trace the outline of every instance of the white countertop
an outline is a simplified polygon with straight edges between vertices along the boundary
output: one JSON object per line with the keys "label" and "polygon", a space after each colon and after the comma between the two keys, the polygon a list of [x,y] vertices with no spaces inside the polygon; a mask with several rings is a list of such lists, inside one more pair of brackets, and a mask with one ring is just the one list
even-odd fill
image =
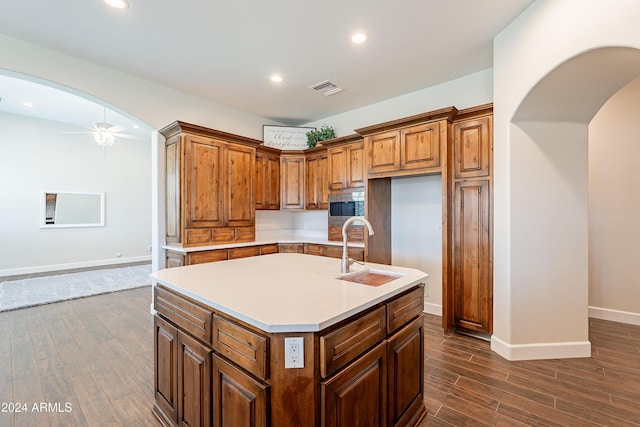
{"label": "white countertop", "polygon": [[[327,245],[342,246],[342,241],[331,241],[326,238],[308,235],[302,235],[289,231],[281,231],[273,233],[256,233],[256,240],[249,242],[240,242],[214,245],[191,247],[183,247],[179,244],[168,244],[163,246],[163,248],[177,252],[185,253],[208,250],[223,249],[239,247],[256,246],[260,245],[284,243],[310,243]],[[349,241],[348,244],[349,247],[364,247],[364,243]]]}
{"label": "white countertop", "polygon": [[371,263],[367,263],[363,266],[356,264],[351,265],[351,273],[365,269],[392,271],[402,276],[381,286],[370,286],[337,279],[341,275],[340,270],[341,260],[337,259],[310,255],[282,253],[166,269],[151,274],[152,280],[215,309],[239,319],[266,332],[314,332],[319,331],[406,290],[419,283],[424,283],[429,275],[419,270]]}

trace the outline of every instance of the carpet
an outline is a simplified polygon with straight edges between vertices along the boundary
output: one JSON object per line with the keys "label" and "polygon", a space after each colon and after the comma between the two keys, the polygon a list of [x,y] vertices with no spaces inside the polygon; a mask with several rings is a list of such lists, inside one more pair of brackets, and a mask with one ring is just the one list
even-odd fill
{"label": "carpet", "polygon": [[71,273],[0,282],[0,312],[90,296],[151,285],[151,281],[148,276],[151,272],[151,264],[124,267],[101,269]]}

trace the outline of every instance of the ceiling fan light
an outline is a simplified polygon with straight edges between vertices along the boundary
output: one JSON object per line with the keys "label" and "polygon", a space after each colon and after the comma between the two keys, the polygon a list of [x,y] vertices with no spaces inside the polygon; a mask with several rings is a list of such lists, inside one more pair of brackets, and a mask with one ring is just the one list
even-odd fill
{"label": "ceiling fan light", "polygon": [[94,132],[94,139],[99,146],[106,147],[111,146],[114,144],[115,140],[114,135],[111,133],[107,131],[96,131],[98,132]]}
{"label": "ceiling fan light", "polygon": [[127,0],[105,0],[106,3],[110,6],[119,9],[125,9],[129,7]]}

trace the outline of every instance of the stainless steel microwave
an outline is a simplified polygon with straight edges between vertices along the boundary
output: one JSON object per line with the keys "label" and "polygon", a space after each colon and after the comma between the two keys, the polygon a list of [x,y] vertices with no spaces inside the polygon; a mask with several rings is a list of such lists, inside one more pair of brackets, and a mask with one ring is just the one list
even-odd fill
{"label": "stainless steel microwave", "polygon": [[356,216],[365,216],[365,198],[364,191],[359,191],[355,192],[329,193],[328,219],[329,225],[338,226],[342,226],[349,217]]}

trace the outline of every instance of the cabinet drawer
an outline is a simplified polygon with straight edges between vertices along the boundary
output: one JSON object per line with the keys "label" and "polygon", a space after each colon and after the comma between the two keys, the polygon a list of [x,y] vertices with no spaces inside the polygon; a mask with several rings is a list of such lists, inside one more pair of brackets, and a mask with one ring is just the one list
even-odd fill
{"label": "cabinet drawer", "polygon": [[221,227],[213,229],[213,243],[226,243],[235,241],[235,228],[231,227]]}
{"label": "cabinet drawer", "polygon": [[268,369],[269,343],[268,338],[260,335],[242,326],[232,322],[218,315],[213,315],[213,349],[223,356],[261,379],[268,379]]}
{"label": "cabinet drawer", "polygon": [[255,227],[236,227],[235,232],[235,242],[248,242],[255,241]]}
{"label": "cabinet drawer", "polygon": [[385,307],[379,307],[373,311],[343,326],[320,337],[320,353],[321,375],[325,378],[347,364],[386,336],[385,317]]}
{"label": "cabinet drawer", "polygon": [[264,245],[260,247],[260,255],[264,255],[278,253],[279,249],[278,244],[272,244],[268,245]]}
{"label": "cabinet drawer", "polygon": [[247,257],[251,257],[260,255],[260,248],[257,246],[251,246],[247,247],[241,247],[229,249],[229,259],[234,259]]}
{"label": "cabinet drawer", "polygon": [[211,250],[207,251],[193,252],[188,254],[188,263],[189,265],[228,260],[227,250]]}
{"label": "cabinet drawer", "polygon": [[307,254],[312,255],[323,256],[325,251],[325,247],[323,245],[317,244],[304,244],[304,253]]}
{"label": "cabinet drawer", "polygon": [[424,289],[421,284],[419,287],[387,304],[387,332],[390,333],[404,325],[414,318],[422,313],[424,309]]}
{"label": "cabinet drawer", "polygon": [[279,252],[282,253],[304,253],[304,245],[295,243],[293,244],[288,244],[284,243],[286,244],[279,244]]}
{"label": "cabinet drawer", "polygon": [[207,308],[176,294],[158,284],[154,291],[154,307],[158,314],[162,315],[183,330],[191,334],[192,336],[210,344],[211,342],[212,320],[212,310]]}
{"label": "cabinet drawer", "polygon": [[196,246],[199,244],[203,244],[211,242],[211,228],[194,228],[192,229],[185,229],[185,244],[192,246]]}

